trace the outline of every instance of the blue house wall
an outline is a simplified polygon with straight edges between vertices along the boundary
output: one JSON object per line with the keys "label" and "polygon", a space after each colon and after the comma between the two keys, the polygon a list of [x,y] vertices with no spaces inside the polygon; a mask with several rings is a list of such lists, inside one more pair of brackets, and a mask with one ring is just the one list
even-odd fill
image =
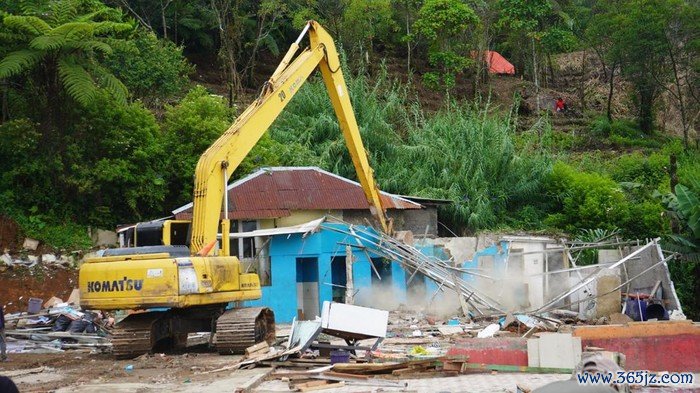
{"label": "blue house wall", "polygon": [[[271,308],[275,313],[276,321],[289,324],[297,315],[298,305],[297,283],[302,282],[317,281],[319,310],[322,303],[333,299],[332,271],[331,264],[334,257],[346,257],[345,243],[352,243],[356,240],[333,230],[323,228],[317,232],[304,236],[300,234],[278,235],[271,237],[269,245],[269,251],[271,275],[271,285],[262,287],[262,299],[244,302],[246,306],[258,307],[263,306]],[[353,248],[353,283],[357,296],[371,297],[372,288],[378,281],[370,265],[370,258],[377,258],[376,255]],[[390,263],[391,277],[382,277],[384,281],[391,280],[392,294],[397,302],[406,302],[406,274],[398,263]],[[297,262],[299,258],[312,258],[316,260],[305,259],[302,263],[317,263],[317,277],[308,277],[308,272],[297,272]],[[323,224],[327,227],[336,227],[342,230],[347,230],[347,224]],[[313,318],[307,314],[307,318]]]}

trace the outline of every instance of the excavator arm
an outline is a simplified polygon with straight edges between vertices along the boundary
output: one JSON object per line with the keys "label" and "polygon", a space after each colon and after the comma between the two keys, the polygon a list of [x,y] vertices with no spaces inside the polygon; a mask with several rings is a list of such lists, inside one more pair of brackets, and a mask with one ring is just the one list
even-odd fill
{"label": "excavator arm", "polygon": [[[297,40],[292,45],[271,77],[266,83],[259,97],[238,117],[230,128],[204,152],[197,165],[195,175],[191,245],[190,250],[192,254],[200,253],[207,254],[202,249],[216,241],[222,203],[227,212],[227,193],[226,186],[231,175],[316,68],[320,70],[360,182],[373,214],[385,232],[390,232],[376,183],[362,141],[340,65],[340,60],[331,36],[316,21],[309,21]],[[294,58],[301,40],[308,31],[311,45]],[[225,217],[222,226],[224,234],[228,232],[228,222]],[[229,248],[224,241],[224,256]]]}

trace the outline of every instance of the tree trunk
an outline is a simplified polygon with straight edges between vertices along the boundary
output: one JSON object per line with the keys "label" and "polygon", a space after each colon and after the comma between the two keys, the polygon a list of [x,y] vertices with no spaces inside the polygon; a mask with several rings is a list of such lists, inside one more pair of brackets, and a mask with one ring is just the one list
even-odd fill
{"label": "tree trunk", "polygon": [[555,78],[554,73],[553,66],[550,53],[548,51],[547,55],[548,67],[549,67],[550,75],[550,86],[555,86]]}
{"label": "tree trunk", "polygon": [[613,62],[610,68],[609,85],[608,95],[607,102],[606,115],[609,122],[612,122],[611,103],[613,97],[614,89],[614,78],[615,70],[617,66],[617,62]]}
{"label": "tree trunk", "polygon": [[639,90],[639,111],[638,115],[639,119],[639,126],[642,131],[647,134],[653,130],[653,109],[654,95],[653,87],[645,83]]}
{"label": "tree trunk", "polygon": [[162,0],[161,0],[160,5],[161,3],[161,19],[162,25],[163,37],[164,39],[168,39],[167,32],[167,24],[166,20],[165,11],[168,5],[169,5],[169,1],[167,4],[164,4]]}
{"label": "tree trunk", "polygon": [[581,70],[581,74],[579,86],[579,97],[582,111],[585,111],[587,109],[585,93],[586,66],[587,62],[587,52],[585,47],[583,51]]}
{"label": "tree trunk", "polygon": [[0,120],[0,124],[4,123],[9,120],[9,116],[8,93],[8,84],[6,80],[2,80],[1,84],[2,88],[2,93],[1,112],[2,112]]}
{"label": "tree trunk", "polygon": [[412,56],[411,48],[411,40],[407,37],[410,37],[410,1],[407,0],[405,3],[406,7],[406,33],[407,39],[406,38],[407,47],[407,70],[410,75],[411,72],[411,54]]}
{"label": "tree trunk", "polygon": [[684,148],[687,150],[689,149],[689,126],[688,126],[686,110],[684,105],[682,85],[680,79],[677,64],[675,57],[673,53],[673,49],[669,41],[669,57],[671,61],[672,68],[674,76],[674,82],[676,86],[677,92],[677,99],[679,103],[679,108],[681,115],[681,119],[683,131]]}
{"label": "tree trunk", "polygon": [[536,109],[538,117],[540,110],[539,89],[540,91],[537,63],[536,55],[535,42],[534,38],[531,38],[532,52],[533,75],[535,87]]}

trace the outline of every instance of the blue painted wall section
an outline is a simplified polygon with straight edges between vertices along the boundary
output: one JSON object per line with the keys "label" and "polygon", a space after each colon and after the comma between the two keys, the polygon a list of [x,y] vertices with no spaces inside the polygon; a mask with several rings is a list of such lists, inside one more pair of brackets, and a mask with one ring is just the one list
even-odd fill
{"label": "blue painted wall section", "polygon": [[[297,285],[298,279],[305,281],[309,279],[302,273],[297,271],[297,258],[317,258],[318,268],[318,294],[319,308],[323,301],[331,301],[333,297],[333,285],[332,262],[335,257],[346,258],[345,243],[355,244],[355,239],[330,229],[321,228],[318,232],[305,236],[301,234],[281,235],[273,236],[270,241],[269,252],[271,271],[271,285],[262,288],[262,299],[245,302],[245,306],[265,306],[274,310],[277,322],[288,323],[297,315],[298,303]],[[357,299],[371,299],[378,287],[391,285],[391,295],[397,303],[406,303],[406,280],[408,276],[398,263],[392,263],[384,268],[391,270],[389,274],[382,275],[382,280],[378,280],[370,265],[370,258],[374,259],[378,267],[382,262],[378,256],[364,251],[358,248],[353,248],[353,281]],[[323,226],[347,230],[347,224],[327,224]],[[381,291],[382,296],[386,296],[387,291]],[[336,272],[336,278],[340,275]],[[307,259],[304,263],[309,263]]]}

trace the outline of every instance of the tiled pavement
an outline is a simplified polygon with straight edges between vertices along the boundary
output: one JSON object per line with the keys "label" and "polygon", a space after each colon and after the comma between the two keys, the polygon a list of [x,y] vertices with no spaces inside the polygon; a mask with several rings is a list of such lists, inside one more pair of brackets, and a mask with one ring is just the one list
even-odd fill
{"label": "tiled pavement", "polygon": [[[495,374],[471,374],[454,377],[406,380],[408,386],[404,391],[417,392],[441,392],[450,393],[467,392],[474,393],[507,392],[515,392],[517,384],[533,389],[555,381],[568,379],[571,375],[565,374],[534,374],[512,373],[497,373]],[[376,392],[380,391],[389,392],[402,391],[400,388],[371,386],[348,385],[342,388],[323,390],[323,392],[333,393],[350,392]],[[289,391],[288,383],[276,380],[263,383],[254,391],[259,392],[278,392]]]}

